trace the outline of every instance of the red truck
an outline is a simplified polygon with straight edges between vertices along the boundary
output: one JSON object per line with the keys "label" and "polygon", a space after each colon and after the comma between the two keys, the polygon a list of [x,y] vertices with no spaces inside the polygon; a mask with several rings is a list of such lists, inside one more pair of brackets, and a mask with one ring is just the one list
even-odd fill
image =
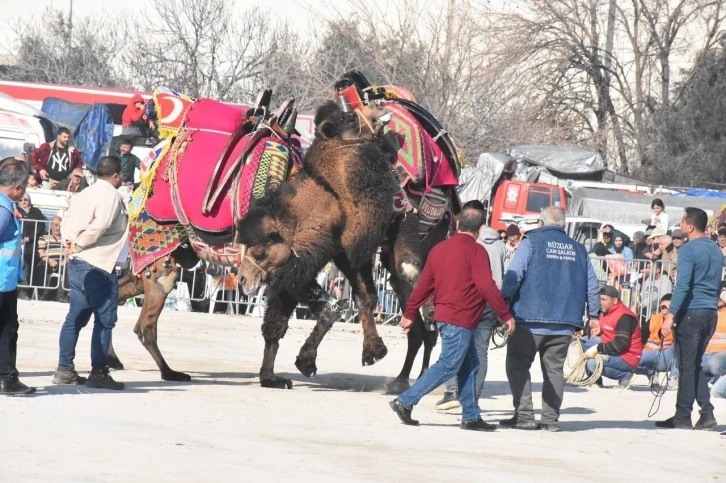
{"label": "red truck", "polygon": [[503,180],[497,188],[491,202],[490,226],[496,230],[503,230],[508,227],[499,220],[505,218],[510,218],[514,215],[539,215],[542,209],[548,206],[561,206],[566,212],[567,208],[566,194],[563,187],[554,185],[521,181]]}

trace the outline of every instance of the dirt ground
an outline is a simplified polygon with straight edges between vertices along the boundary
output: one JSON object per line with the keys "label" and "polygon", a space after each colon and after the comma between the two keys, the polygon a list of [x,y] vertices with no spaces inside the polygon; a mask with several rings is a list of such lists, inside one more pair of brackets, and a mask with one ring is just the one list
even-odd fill
{"label": "dirt ground", "polygon": [[[362,481],[556,481],[711,481],[726,478],[726,439],[713,432],[655,429],[652,421],[672,416],[675,394],[669,390],[655,419],[646,417],[653,399],[641,376],[630,390],[567,387],[559,434],[501,429],[492,434],[460,431],[458,412],[441,413],[433,410],[441,392],[425,397],[413,413],[423,426],[402,426],[387,404],[391,397],[382,394],[381,385],[399,372],[405,353],[406,340],[398,328],[380,328],[390,354],[373,367],[360,367],[362,336],[356,324],[337,325],[319,349],[318,376],[306,380],[294,367],[295,356],[313,323],[294,320],[280,347],[276,371],[295,380],[293,390],[262,389],[256,380],[263,349],[259,318],[164,312],[160,324],[161,348],[172,368],[192,373],[193,383],[161,382],[155,364],[131,330],[140,309],[123,307],[114,336],[115,348],[128,369],[113,376],[127,384],[127,390],[115,392],[49,384],[57,361],[57,338],[68,306],[52,303],[20,302],[21,321],[18,364],[23,382],[39,387],[38,393],[30,397],[0,399],[4,448],[0,453],[0,479],[7,481]],[[484,418],[492,423],[510,414],[511,404],[504,368],[504,349],[490,352],[489,374],[481,403]],[[81,334],[76,365],[80,371],[89,369],[90,327]],[[726,400],[715,400],[718,420],[726,424]],[[534,389],[540,391],[541,374],[537,367],[533,371]]]}

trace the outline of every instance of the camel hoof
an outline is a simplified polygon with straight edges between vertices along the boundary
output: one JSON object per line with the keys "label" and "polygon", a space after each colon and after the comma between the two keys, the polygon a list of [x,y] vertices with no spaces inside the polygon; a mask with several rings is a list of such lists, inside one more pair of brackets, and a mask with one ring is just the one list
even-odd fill
{"label": "camel hoof", "polygon": [[116,358],[107,358],[107,365],[110,369],[118,371],[120,371],[124,370],[124,366],[122,362]]}
{"label": "camel hoof", "polygon": [[283,378],[276,376],[268,379],[260,379],[260,383],[262,387],[268,388],[283,389],[292,389],[292,381],[289,379]]}
{"label": "camel hoof", "polygon": [[400,379],[398,378],[385,385],[385,395],[399,395],[404,392],[410,388],[410,382],[406,379]]}
{"label": "camel hoof", "polygon": [[381,338],[377,337],[372,344],[364,344],[362,359],[362,365],[365,366],[372,365],[384,358],[387,354],[387,349]]}
{"label": "camel hoof", "polygon": [[191,381],[191,376],[185,373],[174,371],[170,371],[161,375],[162,380],[168,381],[183,382],[187,382]]}
{"label": "camel hoof", "polygon": [[313,376],[317,374],[317,369],[315,361],[315,358],[310,358],[298,356],[296,358],[295,365],[297,368],[304,376],[309,377]]}

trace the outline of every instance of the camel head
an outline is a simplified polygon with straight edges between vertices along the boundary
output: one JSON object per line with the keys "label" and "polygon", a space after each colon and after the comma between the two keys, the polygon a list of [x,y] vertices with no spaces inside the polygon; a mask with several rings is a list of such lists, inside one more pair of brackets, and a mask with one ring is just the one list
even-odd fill
{"label": "camel head", "polygon": [[342,105],[332,101],[328,101],[317,110],[315,118],[316,136],[324,140],[339,139],[348,141],[363,140],[374,138],[380,133],[383,126],[389,122],[391,118],[390,113],[372,104],[362,106],[354,111],[343,100]]}

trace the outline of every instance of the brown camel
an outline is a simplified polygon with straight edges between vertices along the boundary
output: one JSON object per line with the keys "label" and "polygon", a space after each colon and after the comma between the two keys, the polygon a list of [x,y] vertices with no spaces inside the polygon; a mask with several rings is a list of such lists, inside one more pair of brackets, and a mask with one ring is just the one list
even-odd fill
{"label": "brown camel", "polygon": [[306,303],[316,315],[318,323],[301,349],[296,362],[298,369],[308,377],[316,372],[317,347],[340,313],[340,305],[315,282],[316,276],[331,258],[352,284],[353,294],[360,311],[360,322],[364,332],[363,365],[373,364],[385,356],[387,350],[377,331],[373,315],[377,300],[373,274],[373,260],[378,247],[383,243],[394,215],[392,201],[398,187],[377,136],[380,126],[378,114],[385,114],[373,108],[357,112],[345,112],[333,101],[321,106],[316,115],[316,138],[306,156],[303,169],[294,183],[285,185],[252,208],[246,218],[237,225],[238,239],[247,249],[239,274],[245,293],[253,293],[262,281],[268,284],[268,303],[262,326],[265,348],[260,376],[261,384],[266,387],[291,387],[291,381],[274,375],[274,363],[280,339],[286,333],[288,320],[299,300]]}

